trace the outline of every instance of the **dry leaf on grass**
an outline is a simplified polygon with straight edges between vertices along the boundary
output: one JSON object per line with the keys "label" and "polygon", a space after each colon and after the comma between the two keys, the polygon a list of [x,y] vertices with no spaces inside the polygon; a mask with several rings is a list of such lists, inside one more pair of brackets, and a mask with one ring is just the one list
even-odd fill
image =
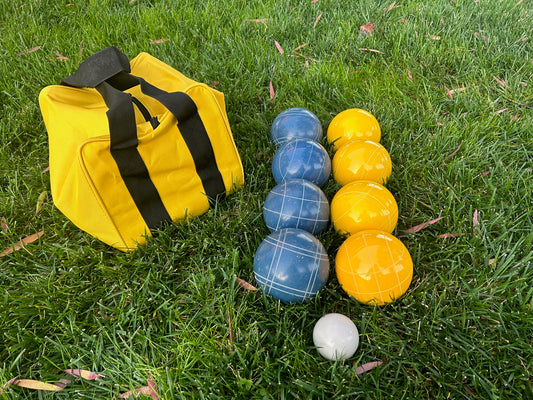
{"label": "dry leaf on grass", "polygon": [[479,214],[477,209],[475,210],[474,211],[472,220],[473,228],[476,229],[478,227],[479,223]]}
{"label": "dry leaf on grass", "polygon": [[453,92],[446,86],[444,86],[446,90],[446,92],[449,98],[452,99],[453,99]]}
{"label": "dry leaf on grass", "polygon": [[69,60],[69,58],[63,55],[57,51],[54,51],[55,56],[56,54],[56,58],[57,60],[61,60],[64,61]]}
{"label": "dry leaf on grass", "polygon": [[313,28],[315,28],[319,22],[322,16],[322,14],[319,14],[316,19],[314,23]]}
{"label": "dry leaf on grass", "polygon": [[17,386],[29,389],[39,390],[52,391],[58,391],[64,389],[58,385],[27,379],[16,379],[11,381],[10,386]]}
{"label": "dry leaf on grass", "polygon": [[[70,382],[68,379],[60,379],[59,381],[52,384],[34,380],[13,378],[6,383],[3,387],[0,387],[0,394],[2,394],[9,389],[10,386],[17,386],[29,389],[45,391],[59,391],[65,389]],[[134,390],[126,392],[116,397],[124,399],[142,394],[148,395],[155,399],[159,399],[156,385],[149,374],[147,381],[148,385]],[[86,370],[78,369],[68,369],[64,372],[73,376],[77,376],[87,380],[96,380],[101,378],[104,376]]]}
{"label": "dry leaf on grass", "polygon": [[269,20],[268,18],[262,18],[258,19],[249,19],[249,21],[255,23],[260,23],[265,24],[270,21]]}
{"label": "dry leaf on grass", "polygon": [[157,388],[155,383],[152,379],[150,373],[147,380],[148,385],[146,386],[135,389],[136,390],[126,392],[118,396],[118,398],[125,399],[126,399],[132,396],[137,396],[140,394],[148,395],[152,398],[158,400],[159,398],[157,391]]}
{"label": "dry leaf on grass", "polygon": [[401,7],[400,5],[396,5],[396,2],[393,2],[383,9],[385,13],[386,13],[392,10],[392,9]]}
{"label": "dry leaf on grass", "polygon": [[236,281],[239,286],[246,290],[251,291],[257,291],[258,289],[254,286],[244,280],[240,278],[236,277]]}
{"label": "dry leaf on grass", "polygon": [[5,249],[5,250],[0,253],[0,257],[2,257],[12,253],[25,247],[25,245],[33,242],[39,239],[44,233],[44,231],[40,231],[40,232],[30,235],[17,242],[16,244]]}
{"label": "dry leaf on grass", "polygon": [[19,56],[27,54],[32,53],[40,49],[42,47],[40,46],[36,46],[29,49],[22,51],[18,53],[17,52],[17,56]]}
{"label": "dry leaf on grass", "polygon": [[461,141],[457,148],[450,154],[446,157],[445,158],[443,161],[444,162],[451,158],[455,156],[462,146],[463,142],[464,141]]}
{"label": "dry leaf on grass", "polygon": [[68,369],[64,371],[66,372],[66,373],[73,376],[77,376],[87,380],[96,380],[102,378],[103,376],[87,370],[81,369]]}
{"label": "dry leaf on grass", "polygon": [[386,54],[383,52],[375,49],[365,48],[359,48],[360,51],[367,51],[376,53],[381,54]]}
{"label": "dry leaf on grass", "polygon": [[152,45],[156,44],[160,44],[168,41],[170,40],[167,38],[160,38],[162,39],[158,39],[152,40],[148,43]]}
{"label": "dry leaf on grass", "polygon": [[284,51],[281,45],[275,40],[274,41],[275,45],[279,53],[282,54],[284,53]]}
{"label": "dry leaf on grass", "polygon": [[445,217],[439,217],[437,218],[420,224],[408,229],[408,232],[413,233],[415,233],[429,226],[430,225],[434,224],[444,218]]}
{"label": "dry leaf on grass", "polygon": [[259,23],[264,25],[264,27],[265,33],[268,27],[267,24],[270,20],[266,18],[260,18],[258,19],[249,19],[250,22],[255,23]]}
{"label": "dry leaf on grass", "polygon": [[373,31],[375,30],[376,26],[374,23],[370,22],[369,22],[365,24],[361,26],[360,25],[359,34],[362,36],[372,36]]}
{"label": "dry leaf on grass", "polygon": [[370,362],[357,367],[355,372],[356,372],[357,375],[360,375],[371,370],[376,367],[382,365],[382,361],[372,361],[374,362]]}
{"label": "dry leaf on grass", "polygon": [[5,217],[1,217],[0,220],[0,228],[3,232],[7,232],[9,229]]}
{"label": "dry leaf on grass", "polygon": [[446,233],[438,236],[438,238],[442,239],[455,238],[461,236],[465,235],[464,234],[454,233]]}
{"label": "dry leaf on grass", "polygon": [[494,80],[495,80],[503,87],[507,87],[509,86],[505,83],[506,82],[500,79],[495,76],[493,76]]}
{"label": "dry leaf on grass", "polygon": [[144,386],[133,391],[129,391],[122,394],[117,397],[120,399],[126,399],[132,396],[138,397],[136,396],[140,395],[149,395],[153,398],[154,398],[158,399],[157,395],[153,392],[152,388],[148,386]]}

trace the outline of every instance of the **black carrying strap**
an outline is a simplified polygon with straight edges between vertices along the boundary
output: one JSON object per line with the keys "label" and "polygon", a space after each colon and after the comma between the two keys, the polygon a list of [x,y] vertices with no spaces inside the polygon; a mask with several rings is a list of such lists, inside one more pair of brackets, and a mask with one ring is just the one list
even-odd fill
{"label": "black carrying strap", "polygon": [[115,89],[105,81],[96,87],[109,108],[107,112],[110,134],[110,152],[117,165],[121,176],[132,198],[149,229],[153,230],[158,228],[163,222],[170,222],[171,218],[166,209],[156,188],[151,179],[147,168],[138,150],[138,143],[134,109],[130,95]]}
{"label": "black carrying strap", "polygon": [[225,196],[226,191],[223,179],[217,165],[212,145],[204,125],[198,113],[197,107],[193,100],[184,92],[166,92],[150,84],[143,79],[129,74],[130,66],[127,57],[114,47],[109,47],[93,55],[85,60],[74,74],[62,80],[62,84],[77,87],[95,87],[102,96],[108,108],[107,114],[110,133],[110,150],[131,196],[150,230],[157,229],[162,223],[171,219],[150,176],[146,166],[137,148],[138,142],[132,96],[124,91],[139,84],[143,93],[157,100],[173,114],[177,121],[178,128],[193,158],[196,170],[201,180],[211,207],[218,200]]}
{"label": "black carrying strap", "polygon": [[209,136],[201,119],[196,105],[189,95],[183,92],[167,92],[152,85],[142,78],[123,72],[110,79],[107,82],[117,89],[122,91],[140,84],[141,91],[146,95],[156,99],[176,117],[178,128],[194,161],[196,171],[200,178],[211,206],[217,201],[225,197],[226,191],[223,179],[217,165],[213,148]]}

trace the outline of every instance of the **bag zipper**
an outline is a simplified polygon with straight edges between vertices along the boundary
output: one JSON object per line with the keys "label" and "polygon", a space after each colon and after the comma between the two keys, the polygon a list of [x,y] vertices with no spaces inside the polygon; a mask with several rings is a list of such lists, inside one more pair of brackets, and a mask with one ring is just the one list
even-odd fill
{"label": "bag zipper", "polygon": [[140,100],[133,96],[130,97],[132,97],[132,101],[137,107],[144,117],[146,121],[151,123],[153,129],[156,129],[159,125],[160,124],[157,118],[157,116],[151,116],[151,115],[148,110],[142,103]]}

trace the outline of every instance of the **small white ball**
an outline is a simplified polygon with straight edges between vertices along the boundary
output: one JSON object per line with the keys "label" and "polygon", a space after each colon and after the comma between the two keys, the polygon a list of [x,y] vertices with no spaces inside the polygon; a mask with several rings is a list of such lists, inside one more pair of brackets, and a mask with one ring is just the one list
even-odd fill
{"label": "small white ball", "polygon": [[319,319],[315,325],[313,332],[313,341],[316,348],[320,355],[329,360],[346,360],[354,355],[359,345],[359,332],[354,322],[344,315],[336,313],[331,313],[325,315]]}

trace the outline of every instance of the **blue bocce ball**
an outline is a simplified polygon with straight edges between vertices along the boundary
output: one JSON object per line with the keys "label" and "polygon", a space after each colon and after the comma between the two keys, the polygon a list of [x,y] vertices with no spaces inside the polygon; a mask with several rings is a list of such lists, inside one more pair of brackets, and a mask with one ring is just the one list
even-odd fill
{"label": "blue bocce ball", "polygon": [[271,232],[286,228],[296,228],[305,230],[315,235],[326,228],[329,221],[329,204],[327,198],[321,189],[316,185],[306,180],[300,179],[292,179],[284,182],[274,187],[268,194],[264,203],[263,212],[264,221]]}
{"label": "blue bocce ball", "polygon": [[290,179],[305,179],[315,184],[320,187],[326,183],[331,173],[331,160],[325,148],[315,141],[301,139],[288,142],[281,146],[275,153],[272,164],[272,172],[275,180],[278,184]]}
{"label": "blue bocce ball", "polygon": [[327,253],[321,242],[307,231],[291,228],[287,228],[272,233],[264,239],[255,253],[253,267],[255,278],[258,284],[265,293],[284,303],[300,303],[315,296],[326,283],[329,275],[329,261]]}
{"label": "blue bocce ball", "polygon": [[296,107],[287,109],[280,113],[274,120],[271,126],[270,137],[273,144],[277,146],[294,139],[310,139],[318,142],[322,139],[323,133],[322,126],[317,116],[313,113],[305,108]]}

